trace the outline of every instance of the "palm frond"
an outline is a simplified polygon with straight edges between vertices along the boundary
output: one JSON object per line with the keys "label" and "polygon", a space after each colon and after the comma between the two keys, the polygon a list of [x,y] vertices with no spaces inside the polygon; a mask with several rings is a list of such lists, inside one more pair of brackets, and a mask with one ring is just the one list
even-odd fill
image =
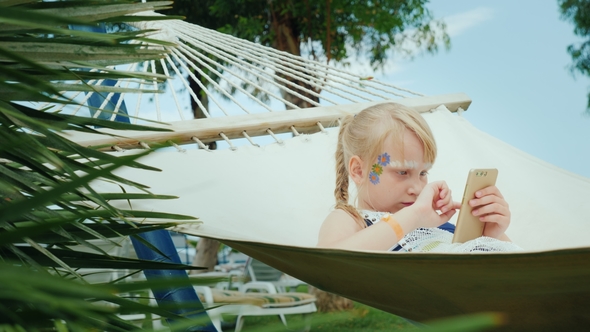
{"label": "palm frond", "polygon": [[[160,171],[139,161],[153,150],[119,156],[82,146],[67,139],[70,131],[98,133],[95,129],[169,131],[165,126],[136,125],[55,112],[56,105],[77,105],[88,108],[81,100],[70,96],[70,92],[93,93],[136,93],[147,89],[128,89],[115,86],[90,85],[89,81],[128,79],[150,86],[166,78],[159,74],[130,72],[117,69],[116,65],[159,59],[167,55],[162,45],[172,45],[149,37],[153,30],[126,29],[104,33],[92,31],[109,23],[124,27],[126,21],[168,19],[162,16],[134,15],[141,12],[166,8],[172,2],[123,0],[80,1],[0,0],[0,141],[0,208],[0,284],[0,330],[5,327],[28,330],[57,329],[81,330],[94,329],[120,331],[135,328],[117,316],[123,313],[140,312],[182,319],[169,311],[123,298],[117,293],[123,289],[107,285],[88,285],[83,279],[90,274],[80,269],[140,270],[145,269],[197,269],[186,265],[144,261],[116,256],[104,249],[101,243],[117,246],[122,237],[133,236],[153,250],[160,252],[137,235],[146,231],[161,230],[181,222],[197,220],[192,216],[117,208],[111,202],[135,199],[172,199],[176,197],[153,194],[142,184],[122,178],[114,172],[123,166],[152,171]],[[107,181],[120,190],[98,191],[94,186],[95,181]],[[134,287],[134,292],[151,286],[147,283]],[[31,106],[36,103],[45,103],[36,109]]]}

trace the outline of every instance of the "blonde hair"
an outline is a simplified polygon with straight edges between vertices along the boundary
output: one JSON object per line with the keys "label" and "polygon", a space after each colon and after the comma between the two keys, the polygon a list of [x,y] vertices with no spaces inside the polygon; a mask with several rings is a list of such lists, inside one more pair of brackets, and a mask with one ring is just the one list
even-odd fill
{"label": "blonde hair", "polygon": [[[383,103],[366,108],[356,115],[344,118],[340,128],[336,153],[336,187],[334,193],[336,201],[335,209],[341,209],[350,214],[361,227],[367,227],[357,209],[349,204],[349,161],[352,156],[359,156],[361,160],[368,161],[376,159],[382,149],[385,139],[391,135],[398,145],[403,146],[403,137],[405,129],[412,131],[422,143],[424,150],[424,162],[433,164],[436,158],[436,145],[431,130],[422,116],[416,111],[400,104],[392,103]],[[366,163],[366,167],[370,168],[370,163]],[[364,170],[368,174],[369,169]]]}

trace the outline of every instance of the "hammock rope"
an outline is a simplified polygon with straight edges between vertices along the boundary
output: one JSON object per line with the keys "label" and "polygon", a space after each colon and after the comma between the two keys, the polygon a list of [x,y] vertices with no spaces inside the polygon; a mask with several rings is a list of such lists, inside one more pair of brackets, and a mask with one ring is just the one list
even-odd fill
{"label": "hammock rope", "polygon": [[[180,49],[186,52],[190,57],[209,70],[224,80],[230,85],[251,98],[255,101],[261,106],[265,108],[269,111],[273,110],[265,104],[243,88],[238,84],[229,79],[209,65],[198,58],[203,57],[209,62],[211,62],[216,65],[215,61],[203,56],[200,52],[198,52],[193,49],[189,48],[183,44],[180,44]],[[266,93],[271,94],[276,97],[280,98],[272,93],[271,91],[267,90],[251,81],[252,80],[245,79],[244,82],[255,87]],[[240,76],[229,68],[224,70],[238,78],[240,78]],[[247,113],[250,113],[245,109],[243,110]],[[200,57],[195,57],[195,55]]]}
{"label": "hammock rope", "polygon": [[254,142],[250,136],[249,136],[245,130],[243,131],[243,135],[249,142],[250,143],[254,146],[256,147],[260,147],[260,145]]}
{"label": "hammock rope", "polygon": [[[248,58],[256,57],[257,54],[263,54],[271,58],[278,60],[277,63],[283,63],[282,67],[291,66],[295,71],[290,71],[291,74],[297,75],[302,68],[306,68],[311,72],[319,71],[326,76],[343,78],[340,82],[356,89],[358,87],[348,84],[351,76],[357,79],[363,79],[364,77],[357,75],[311,60],[272,48],[263,46],[229,35],[220,33],[216,31],[193,25],[189,23],[181,21],[175,21],[170,24],[177,27],[178,35],[190,35],[198,38],[203,37],[208,42],[215,46],[216,49],[224,49],[244,55]],[[379,84],[417,96],[424,96],[422,94],[390,84],[382,84],[384,82],[372,81],[377,84],[367,84],[377,89],[389,93],[393,91],[384,90]],[[317,81],[317,77],[310,76],[309,78]],[[240,48],[247,52],[239,52]],[[398,94],[399,97],[407,97],[403,95]],[[217,42],[222,39],[225,43]],[[309,70],[310,67],[313,67],[313,71]],[[192,33],[197,31],[203,33]]]}
{"label": "hammock rope", "polygon": [[[261,66],[272,69],[276,73],[283,75],[292,77],[294,79],[306,82],[313,89],[308,89],[283,78],[279,75],[273,78],[295,89],[302,90],[302,92],[308,93],[318,98],[322,97],[315,91],[322,90],[328,91],[342,98],[353,102],[357,101],[346,95],[327,89],[327,85],[317,83],[317,77],[305,73],[305,71],[298,68],[300,70],[295,70],[281,64],[280,59],[268,60],[264,58],[256,58],[256,54],[241,52],[236,49],[235,54],[239,56],[242,56]],[[318,103],[303,96],[294,90],[286,88],[284,85],[282,89],[289,93],[298,94],[300,98],[304,99],[312,105],[319,106]],[[226,60],[232,65],[236,65],[238,62],[246,64],[254,69],[260,70],[259,68],[240,59],[235,56],[232,56],[237,62],[230,60]],[[324,96],[323,97],[326,101],[334,105],[338,103]],[[211,42],[216,47],[222,47],[223,43]],[[366,100],[370,100],[351,91],[350,94],[355,95]],[[217,54],[219,52],[212,52],[213,54]]]}
{"label": "hammock rope", "polygon": [[[164,59],[154,60],[129,65],[123,72],[152,73],[161,73],[168,78],[163,84],[155,80],[137,79],[120,79],[114,87],[122,87],[127,91],[119,93],[119,100],[112,111],[108,111],[112,120],[119,114],[126,95],[137,94],[132,119],[134,123],[153,117],[159,122],[182,121],[187,119],[185,100],[178,95],[179,88],[188,92],[187,96],[207,118],[216,117],[192,90],[188,79],[192,79],[207,96],[211,105],[219,109],[223,116],[234,116],[238,110],[243,114],[277,111],[277,105],[294,109],[299,108],[288,96],[302,100],[315,107],[372,101],[422,96],[422,94],[368,77],[348,72],[330,65],[277,50],[179,20],[155,22],[131,23],[136,28],[158,30],[150,38],[173,42],[176,46],[156,46],[147,44],[141,47],[163,47],[170,52]],[[106,95],[102,104],[92,116],[98,118],[117,93],[111,91]],[[69,97],[85,103],[98,91],[88,91],[81,97],[79,92],[69,93]],[[61,105],[52,111],[77,114],[81,108]],[[159,87],[165,86],[170,102],[159,94]],[[88,80],[87,85],[102,86],[104,80]],[[255,108],[245,104],[244,99],[255,103]],[[119,71],[119,68],[91,69]],[[227,106],[225,100],[229,100],[232,106]],[[301,86],[297,81],[306,82]],[[225,101],[219,100],[220,95]]]}
{"label": "hammock rope", "polygon": [[[362,79],[359,75],[355,78],[353,74],[315,62],[306,61],[302,58],[294,56],[288,53],[278,51],[272,48],[264,47],[258,44],[254,47],[250,47],[252,43],[237,38],[210,30],[211,35],[204,35],[213,47],[203,48],[212,54],[217,55],[225,49],[262,66],[266,66],[278,73],[289,76],[306,82],[311,86],[317,89],[326,91],[353,102],[360,102],[347,96],[350,94],[356,96],[363,100],[368,101],[370,99],[354,92],[356,90],[362,91],[380,98],[387,99],[384,95],[378,94],[372,91],[349,83],[351,81]],[[333,82],[352,88],[353,90],[342,90],[346,93],[342,94],[327,88],[336,86],[327,82],[326,77],[330,77]],[[234,65],[238,64],[236,62],[243,63],[255,69],[260,70],[259,68],[240,59],[237,56],[229,55],[233,60],[226,58],[223,59]],[[309,93],[316,92],[313,90],[306,90],[302,87],[279,77],[274,78],[295,88],[304,90]],[[324,78],[322,84],[317,83],[318,77],[304,73],[307,71],[320,73]],[[399,97],[405,97],[404,95],[383,89],[376,85],[373,88],[384,91]],[[415,95],[421,95],[421,94],[407,90],[405,91]],[[185,36],[188,34],[179,29],[179,33]],[[204,44],[199,42],[193,44],[200,47]],[[335,105],[339,103],[328,99],[328,101]],[[402,90],[392,85],[389,86],[395,89]],[[268,58],[262,57],[259,55],[268,55]],[[311,66],[315,67],[312,71],[308,68]],[[225,43],[215,41],[222,39]],[[226,45],[232,45],[231,49]],[[334,78],[342,78],[338,81]],[[239,47],[245,45],[244,49]],[[225,55],[230,53],[223,52]],[[242,49],[246,51],[239,51]],[[291,61],[294,59],[298,61]]]}
{"label": "hammock rope", "polygon": [[294,126],[291,126],[290,128],[292,132],[295,137],[299,136],[300,134],[296,129]]}
{"label": "hammock rope", "polygon": [[[139,116],[140,107],[142,102],[142,94],[140,93],[138,93],[136,106],[135,113],[135,118],[138,118]],[[144,65],[143,68],[142,72],[144,73],[147,72],[147,65]],[[139,88],[140,90],[143,89],[144,83],[142,82],[139,83]]]}
{"label": "hammock rope", "polygon": [[177,144],[171,141],[168,141],[168,143],[177,149],[177,151],[182,153],[186,152],[186,149],[184,149]]}
{"label": "hammock rope", "polygon": [[222,132],[218,134],[226,141],[226,142],[229,146],[230,149],[234,151],[237,149],[232,143],[228,137]]}
{"label": "hammock rope", "polygon": [[[176,94],[176,92],[173,86],[172,86],[170,90],[176,106],[176,109],[181,119],[181,120],[185,120],[184,115],[181,110],[182,108],[180,105],[180,103]],[[160,58],[160,62],[166,76],[169,77],[170,75],[168,69],[164,60]],[[178,73],[177,71],[178,77],[183,77]],[[169,56],[165,59],[169,60]],[[174,67],[176,71],[177,69],[178,68]]]}
{"label": "hammock rope", "polygon": [[[121,113],[124,104],[133,124],[154,120],[169,125],[175,132],[171,134],[118,137],[100,145],[115,145],[129,149],[142,147],[142,143],[149,145],[171,142],[178,144],[196,143],[201,148],[214,141],[244,138],[253,146],[261,146],[253,139],[258,136],[270,136],[277,142],[282,142],[277,134],[290,133],[296,136],[325,130],[340,123],[339,119],[350,113],[349,105],[367,107],[376,102],[393,100],[403,103],[407,101],[415,108],[415,95],[426,99],[418,104],[429,109],[445,103],[452,111],[456,110],[448,102],[467,108],[471,100],[464,95],[434,101],[419,93],[344,70],[322,63],[178,20],[129,23],[136,28],[153,31],[148,38],[171,42],[175,46],[143,44],[139,47],[167,49],[168,53],[164,58],[110,68],[90,69],[94,71],[109,70],[142,74],[138,77],[118,80],[113,86],[123,92],[114,92],[112,87],[104,88],[105,80],[89,80],[85,83],[96,87],[95,91],[86,91],[82,97],[78,91],[65,94],[85,105],[95,93],[100,93],[104,100],[98,109],[90,112],[95,118],[106,112],[112,121]],[[78,114],[83,106],[60,105],[51,111]],[[301,100],[314,108],[314,113],[304,113],[311,108],[300,108],[294,100]],[[192,89],[196,85],[207,98],[207,103]],[[206,118],[197,120],[190,119],[197,110]],[[300,110],[296,113],[275,112],[284,108]],[[338,108],[327,112],[321,110],[331,105]],[[285,113],[267,117],[261,114]],[[146,78],[149,73],[161,76]],[[151,12],[140,15],[161,15]],[[235,144],[227,144],[233,149],[237,148]],[[117,97],[116,105],[109,107]],[[222,117],[229,120],[219,122]]]}
{"label": "hammock rope", "polygon": [[192,140],[197,143],[200,148],[207,151],[211,151],[207,145],[206,145],[200,140],[196,137],[192,136],[191,139]]}
{"label": "hammock rope", "polygon": [[[199,108],[203,113],[206,117],[210,117],[208,112],[194,92],[190,86],[190,85],[186,79],[185,79],[180,71],[169,56],[167,56],[166,59],[182,83],[184,88],[188,91],[191,97],[195,102]],[[174,89],[173,85],[170,89]],[[180,108],[178,110],[181,114]],[[199,83],[201,82],[197,81],[195,81]]]}
{"label": "hammock rope", "polygon": [[[155,95],[154,93],[155,103],[156,109],[157,119],[160,123],[161,120],[161,116],[159,99],[159,95],[157,92]],[[158,73],[156,72],[155,61],[151,59],[150,63],[152,75]],[[154,90],[158,90],[158,84],[156,78],[155,80],[154,78],[153,83]]]}
{"label": "hammock rope", "polygon": [[272,129],[267,129],[266,132],[280,145],[282,145],[284,142],[274,134],[271,130]]}
{"label": "hammock rope", "polygon": [[[260,74],[259,75],[260,69],[238,58],[234,57],[235,61],[230,60],[229,58],[225,56],[226,52],[218,51],[214,48],[211,48],[195,39],[194,44],[195,45],[199,46],[204,50],[224,61],[230,63],[237,68],[266,82],[272,83],[272,77],[270,78]],[[251,85],[255,88],[272,96],[281,102],[286,103],[289,107],[298,108],[296,105],[291,103],[285,99],[273,93],[269,90],[259,85],[246,77],[242,76],[230,68],[224,68],[224,71],[231,74],[240,80]],[[193,49],[189,49],[189,52],[194,53],[201,57],[205,58],[209,62],[213,62],[214,65],[218,66],[220,64],[204,56],[201,52],[197,52]],[[283,86],[279,85],[279,89],[284,90],[288,92],[289,90]],[[246,92],[246,94],[257,100],[257,98]],[[251,67],[257,70],[251,70],[250,67]],[[268,111],[272,111],[269,107]]]}

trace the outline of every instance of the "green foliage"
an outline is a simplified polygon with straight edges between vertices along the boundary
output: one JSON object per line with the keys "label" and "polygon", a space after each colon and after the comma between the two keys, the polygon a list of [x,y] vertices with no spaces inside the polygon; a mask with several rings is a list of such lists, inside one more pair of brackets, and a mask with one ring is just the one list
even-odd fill
{"label": "green foliage", "polygon": [[[567,49],[568,53],[572,56],[573,63],[571,66],[571,71],[580,73],[587,76],[590,76],[590,0],[558,0],[562,17],[562,19],[570,21],[574,24],[574,33],[584,39],[581,43],[569,45]],[[587,111],[590,111],[590,92],[588,98]]]}
{"label": "green foliage", "polygon": [[[125,15],[147,10],[164,9],[170,2],[147,2],[124,0],[80,1],[0,0],[0,161],[0,326],[0,330],[30,331],[55,329],[59,331],[90,330],[121,331],[137,328],[118,316],[128,313],[156,314],[165,317],[174,317],[168,310],[131,300],[120,295],[145,290],[158,285],[148,283],[130,284],[124,283],[88,284],[86,269],[100,272],[109,269],[139,270],[144,269],[188,269],[185,265],[146,261],[110,256],[100,245],[120,246],[118,238],[170,227],[180,220],[196,220],[191,216],[133,210],[130,199],[172,199],[176,197],[152,194],[146,186],[120,177],[115,172],[120,166],[155,171],[160,171],[137,160],[152,151],[117,156],[79,145],[68,139],[66,133],[77,132],[98,133],[96,127],[120,130],[144,130],[159,131],[163,129],[58,113],[53,106],[78,103],[67,97],[69,91],[95,91],[124,92],[118,87],[92,87],[84,81],[127,78],[147,83],[162,79],[161,75],[123,72],[113,69],[114,65],[161,58],[166,54],[162,47],[145,46],[165,44],[145,37],[147,31],[120,32],[104,34],[67,29],[71,24],[92,26],[104,22],[122,23],[129,20]],[[99,182],[114,184],[113,192],[97,192],[92,184]],[[191,284],[186,280],[166,280],[167,286]],[[41,110],[34,108],[36,102],[48,103]],[[140,193],[127,193],[130,188]]]}
{"label": "green foliage", "polygon": [[448,48],[451,42],[445,31],[445,25],[442,21],[434,20],[432,14],[426,7],[427,0],[400,1],[396,0],[370,1],[333,0],[329,1],[298,1],[284,0],[271,2],[251,0],[209,0],[196,2],[188,0],[176,0],[173,9],[167,12],[185,16],[187,21],[209,28],[217,30],[295,54],[308,54],[319,60],[331,59],[337,62],[342,62],[355,55],[364,54],[368,52],[371,64],[375,69],[382,68],[392,52],[410,55],[420,52],[435,53],[441,44]]}
{"label": "green foliage", "polygon": [[[0,149],[0,238],[4,239],[0,248],[1,257],[19,259],[34,265],[38,259],[49,257],[59,266],[69,269],[68,265],[50,252],[47,245],[65,247],[67,243],[80,243],[92,247],[86,240],[93,238],[109,241],[101,233],[120,236],[131,233],[120,228],[119,224],[126,224],[134,229],[139,229],[133,222],[144,218],[194,219],[190,217],[158,214],[151,212],[116,209],[108,201],[136,198],[157,198],[142,185],[119,177],[113,171],[122,166],[157,170],[135,161],[147,152],[119,158],[72,142],[61,133],[65,131],[99,133],[93,128],[100,127],[122,130],[163,130],[158,129],[52,112],[51,108],[37,110],[29,106],[31,101],[47,101],[55,105],[76,103],[66,97],[63,91],[84,89],[93,90],[84,81],[71,79],[85,76],[89,63],[114,64],[162,57],[164,51],[160,48],[146,50],[138,44],[127,43],[145,32],[114,34],[108,34],[73,31],[65,28],[70,23],[95,22],[97,12],[102,19],[121,19],[125,8],[131,13],[137,11],[135,1],[110,1],[82,3],[73,1],[54,2],[34,1],[20,1],[15,4],[5,1],[0,14],[9,24],[0,25],[0,51],[5,57],[0,57],[3,79],[0,85],[0,137],[3,143]],[[99,194],[88,184],[98,179],[137,188],[146,193],[139,196],[122,193]],[[126,77],[153,80],[153,76],[118,73],[105,68],[100,72],[93,73],[100,79]],[[85,47],[85,63],[63,61],[72,50],[67,45]],[[32,57],[39,45],[52,44],[61,44],[52,54],[44,59]],[[102,49],[94,49],[98,45],[107,45],[117,57],[105,59]],[[57,13],[69,13],[67,5],[75,6],[78,17],[60,17]],[[36,259],[19,247],[25,243],[27,248],[36,248],[40,257]],[[48,240],[47,232],[54,235],[51,242],[35,242]],[[159,2],[155,8],[160,8],[163,3]],[[56,235],[61,236],[61,241],[56,240]],[[80,234],[74,231],[79,230],[86,234]]]}

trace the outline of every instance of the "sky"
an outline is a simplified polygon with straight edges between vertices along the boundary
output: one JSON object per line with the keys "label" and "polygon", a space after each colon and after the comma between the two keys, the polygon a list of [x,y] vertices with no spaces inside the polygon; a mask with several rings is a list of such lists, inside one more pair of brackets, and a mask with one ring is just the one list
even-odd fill
{"label": "sky", "polygon": [[534,156],[564,169],[590,178],[590,114],[586,113],[587,96],[590,86],[590,79],[579,74],[573,75],[569,68],[572,62],[566,46],[583,40],[573,34],[574,27],[572,23],[561,20],[557,0],[482,1],[476,0],[433,0],[428,5],[434,16],[445,20],[451,40],[451,50],[441,50],[435,55],[421,55],[411,60],[400,59],[393,61],[388,69],[376,78],[428,95],[464,92],[474,101],[463,115],[476,127]]}

